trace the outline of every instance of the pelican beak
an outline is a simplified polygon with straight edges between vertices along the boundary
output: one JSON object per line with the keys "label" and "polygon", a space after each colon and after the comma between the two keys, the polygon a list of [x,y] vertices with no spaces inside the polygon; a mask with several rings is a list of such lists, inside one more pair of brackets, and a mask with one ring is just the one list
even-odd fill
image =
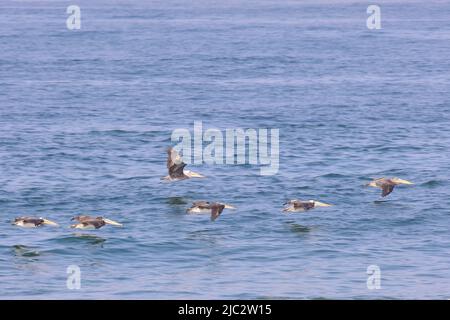
{"label": "pelican beak", "polygon": [[412,185],[413,183],[409,181],[401,179],[396,180],[399,182],[397,183],[408,185]]}
{"label": "pelican beak", "polygon": [[109,219],[103,218],[103,221],[107,224],[113,225],[116,226],[121,226],[119,227],[123,226],[123,225],[115,221]]}
{"label": "pelican beak", "polygon": [[225,204],[225,208],[228,209],[233,209],[233,210],[237,208],[235,207],[234,206]]}
{"label": "pelican beak", "polygon": [[323,202],[314,201],[314,205],[318,207],[328,207],[332,206],[331,204],[321,203]]}
{"label": "pelican beak", "polygon": [[191,171],[188,173],[188,177],[189,176],[192,178],[204,178],[206,177],[198,173]]}
{"label": "pelican beak", "polygon": [[58,224],[52,221],[46,219],[42,219],[45,221],[43,223],[47,225],[55,226],[59,226]]}

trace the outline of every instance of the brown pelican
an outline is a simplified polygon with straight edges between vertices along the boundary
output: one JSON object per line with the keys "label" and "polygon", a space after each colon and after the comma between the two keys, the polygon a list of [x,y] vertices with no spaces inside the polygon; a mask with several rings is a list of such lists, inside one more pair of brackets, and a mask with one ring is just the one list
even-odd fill
{"label": "brown pelican", "polygon": [[186,210],[188,214],[205,213],[210,213],[211,215],[211,221],[215,221],[225,208],[230,209],[235,209],[235,207],[230,205],[225,204],[216,202],[211,203],[207,201],[195,201],[197,202],[193,202],[192,206]]}
{"label": "brown pelican", "polygon": [[287,206],[283,209],[283,211],[288,212],[294,212],[305,211],[318,207],[328,207],[332,205],[313,200],[305,201],[299,200],[293,199],[295,200],[290,200],[283,205]]}
{"label": "brown pelican", "polygon": [[13,223],[13,224],[22,227],[30,228],[35,227],[39,227],[45,225],[58,226],[58,224],[52,221],[43,218],[25,217],[20,217],[15,219]]}
{"label": "brown pelican", "polygon": [[116,226],[121,226],[123,225],[119,223],[112,220],[101,217],[81,216],[76,216],[71,219],[71,220],[75,220],[79,222],[70,226],[72,227],[70,228],[83,229],[98,229],[108,224]]}
{"label": "brown pelican", "polygon": [[381,188],[382,190],[382,197],[384,197],[390,194],[393,190],[396,185],[404,184],[408,185],[412,185],[413,183],[409,181],[397,178],[386,178],[382,177],[384,178],[378,178],[365,185],[368,186],[372,187]]}
{"label": "brown pelican", "polygon": [[171,146],[167,151],[168,157],[167,162],[167,166],[169,174],[168,176],[162,178],[163,180],[174,181],[182,180],[192,178],[204,178],[204,176],[198,173],[188,170],[184,170],[186,165],[183,161],[180,155]]}

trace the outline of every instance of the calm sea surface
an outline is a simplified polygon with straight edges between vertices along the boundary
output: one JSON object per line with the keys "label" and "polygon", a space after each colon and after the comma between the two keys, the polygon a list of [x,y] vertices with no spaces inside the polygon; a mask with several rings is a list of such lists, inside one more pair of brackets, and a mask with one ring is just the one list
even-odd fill
{"label": "calm sea surface", "polygon": [[[382,30],[369,30],[366,25],[368,1],[351,1],[72,1],[81,7],[81,30],[66,29],[66,1],[4,1],[0,1],[0,298],[55,299],[154,299],[341,298],[348,299],[411,298],[450,298],[450,32],[450,2],[377,1],[381,8]],[[202,120],[205,128],[280,128],[280,170],[275,176],[260,176],[258,165],[207,165],[189,166],[209,178],[170,184],[159,181],[166,172],[165,148],[171,144],[170,135],[175,128],[193,129],[194,120]],[[239,209],[225,212],[212,224],[207,216],[187,216],[184,210],[197,199],[224,201]],[[75,232],[67,227],[75,214],[101,215],[124,223],[124,228],[106,227],[96,231]],[[383,202],[378,202],[380,190],[362,187],[371,177],[399,176],[416,184],[399,187]],[[315,199],[336,205],[302,214],[282,215],[282,204],[289,198]],[[10,225],[15,216],[43,216],[61,224],[60,228],[21,229]],[[81,268],[81,290],[68,290],[66,269],[71,264]],[[381,290],[369,290],[366,283],[370,264],[381,268]]]}

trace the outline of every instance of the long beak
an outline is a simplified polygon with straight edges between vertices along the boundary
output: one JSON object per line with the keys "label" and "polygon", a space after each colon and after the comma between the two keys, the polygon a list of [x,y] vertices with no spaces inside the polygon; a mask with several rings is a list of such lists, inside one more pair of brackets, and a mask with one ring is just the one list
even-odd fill
{"label": "long beak", "polygon": [[332,206],[331,204],[321,203],[323,202],[314,201],[314,205],[318,207],[328,207]]}
{"label": "long beak", "polygon": [[103,218],[103,221],[108,224],[116,226],[123,226],[123,225],[115,221],[109,219]]}
{"label": "long beak", "polygon": [[204,178],[206,177],[198,173],[191,171],[188,173],[188,176],[195,178]]}
{"label": "long beak", "polygon": [[228,209],[233,209],[233,210],[237,208],[235,207],[234,206],[225,204],[225,208]]}
{"label": "long beak", "polygon": [[411,182],[406,180],[400,179],[397,180],[397,181],[402,184],[410,185],[414,184]]}
{"label": "long beak", "polygon": [[43,223],[47,225],[55,226],[59,226],[58,224],[52,221],[46,219],[42,219],[45,221]]}

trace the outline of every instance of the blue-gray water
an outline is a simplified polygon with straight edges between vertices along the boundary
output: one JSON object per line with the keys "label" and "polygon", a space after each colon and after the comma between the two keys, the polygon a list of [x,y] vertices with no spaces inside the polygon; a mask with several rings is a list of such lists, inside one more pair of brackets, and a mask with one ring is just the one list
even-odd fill
{"label": "blue-gray water", "polygon": [[[382,30],[368,30],[366,8],[372,2],[358,1],[174,1],[80,1],[0,1],[0,298],[110,299],[181,298],[343,298],[347,299],[410,298],[450,298],[450,165],[449,161],[450,131],[450,26],[448,2],[381,1]],[[280,128],[280,171],[275,176],[260,176],[258,166],[204,165],[191,167],[209,178],[169,184],[158,179],[166,173],[165,154],[173,128],[192,128],[194,120],[202,120],[205,127],[232,128]],[[187,216],[184,209],[195,199],[219,200],[236,205],[238,211],[225,211],[214,224],[205,216]],[[74,214],[102,215],[124,223],[124,228],[106,227],[94,232],[73,232],[68,226]],[[413,181],[415,185],[399,187],[383,202],[376,202],[381,191],[362,187],[372,176],[397,176]],[[288,198],[313,199],[333,203],[334,207],[289,216],[281,214],[282,203]],[[63,225],[59,228],[20,229],[9,224],[14,217],[23,215],[44,216]],[[66,29],[66,8],[70,3],[81,6],[81,30]],[[77,264],[82,271],[81,290],[68,290],[66,267]],[[378,265],[381,270],[381,290],[369,290],[366,285],[368,265]]]}

